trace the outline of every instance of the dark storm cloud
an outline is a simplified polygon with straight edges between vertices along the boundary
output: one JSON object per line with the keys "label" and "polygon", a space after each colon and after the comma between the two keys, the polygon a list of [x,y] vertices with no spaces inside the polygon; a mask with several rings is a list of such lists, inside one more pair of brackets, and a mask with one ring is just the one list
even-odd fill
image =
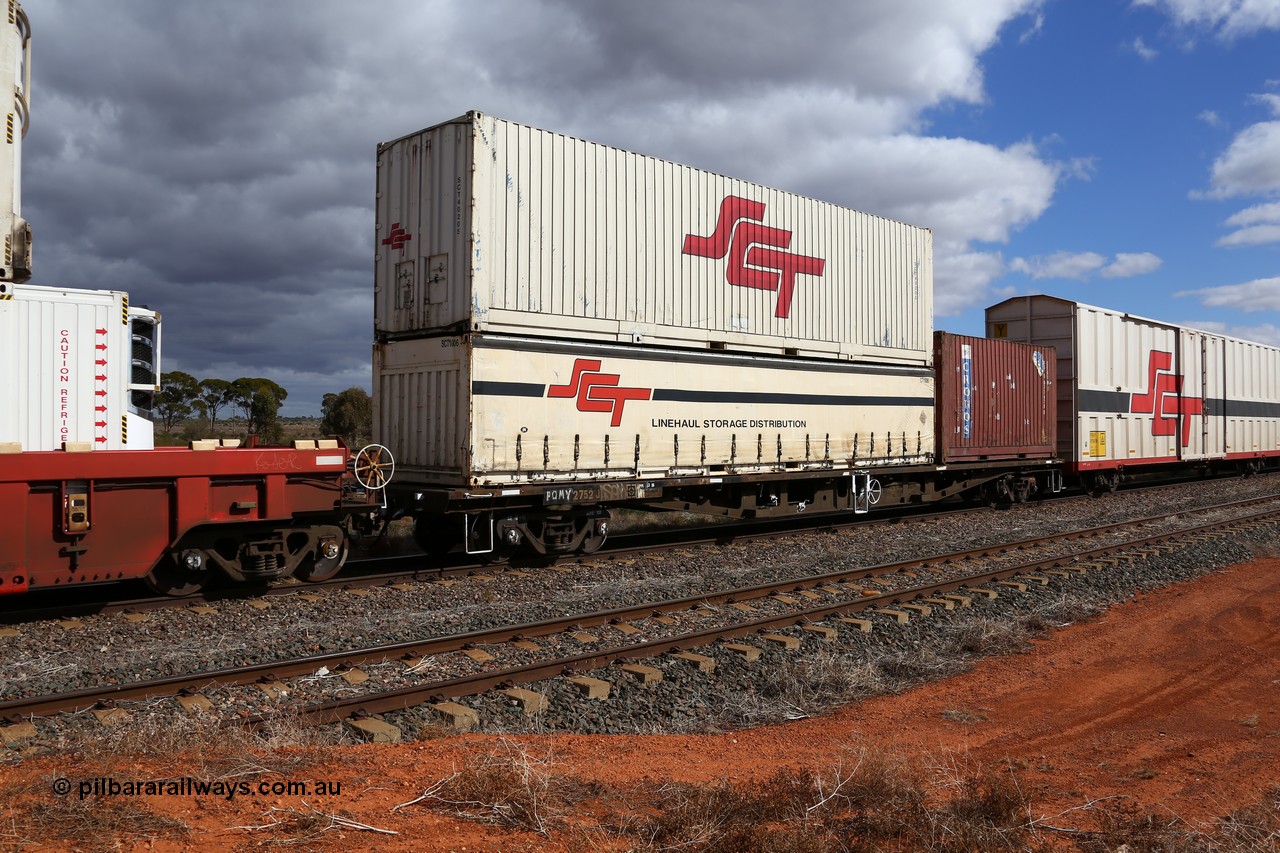
{"label": "dark storm cloud", "polygon": [[[36,232],[36,283],[123,290],[165,315],[166,366],[208,376],[216,363],[248,375],[329,374],[367,383],[372,306],[370,287],[374,139],[352,109],[373,79],[354,81],[349,77],[351,6],[333,3],[275,4],[134,2],[118,4],[28,3],[34,33],[33,126],[25,142],[25,210]],[[320,394],[339,387],[310,388],[299,409],[315,412]]]}
{"label": "dark storm cloud", "polygon": [[[369,382],[375,144],[474,109],[856,206],[902,199],[890,189],[917,170],[910,156],[889,157],[890,170],[849,162],[845,152],[919,133],[919,110],[942,100],[981,98],[980,56],[1004,23],[1037,0],[896,0],[892,2],[629,2],[390,0],[374,5],[305,0],[258,3],[205,0],[26,0],[34,35],[32,126],[25,143],[24,214],[35,230],[35,283],[124,290],[164,314],[166,367],[204,376],[268,375],[290,390],[289,413],[317,412],[322,393]],[[1034,152],[942,139],[921,154],[947,166],[947,175],[980,175],[1018,203],[995,207],[995,221],[958,215],[942,218],[955,245],[1000,234],[1044,210],[1054,184],[1052,169],[1037,170]],[[936,189],[914,181],[925,214],[974,190],[963,178]]]}

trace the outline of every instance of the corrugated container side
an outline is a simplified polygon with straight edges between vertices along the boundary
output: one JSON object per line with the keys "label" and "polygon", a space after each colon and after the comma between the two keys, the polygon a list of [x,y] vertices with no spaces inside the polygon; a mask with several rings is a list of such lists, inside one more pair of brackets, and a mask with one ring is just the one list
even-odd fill
{"label": "corrugated container side", "polygon": [[1050,297],[1015,297],[986,309],[986,333],[988,338],[1052,346],[1055,354],[1057,456],[1064,459],[1075,459],[1075,384],[1076,380],[1075,349],[1075,314],[1073,304]]}
{"label": "corrugated container side", "polygon": [[1070,436],[1065,455],[1081,470],[1253,456],[1280,450],[1280,349],[1047,296],[1013,298],[987,310],[988,334],[1055,345],[1059,354],[1060,414],[1065,410]]}
{"label": "corrugated container side", "polygon": [[860,469],[934,461],[933,376],[927,368],[858,365],[722,353],[702,353],[474,334],[385,342],[375,348],[376,421],[379,441],[393,450],[400,482],[458,486],[708,475],[716,472],[753,473]]}
{"label": "corrugated container side", "polygon": [[1248,456],[1261,454],[1280,455],[1280,348],[1247,341],[1227,339],[1226,378],[1221,406],[1225,423],[1225,449],[1229,455]]}
{"label": "corrugated container side", "polygon": [[1056,452],[1056,355],[1052,347],[935,332],[934,362],[937,380],[937,446],[944,462],[987,460],[1052,458]]}
{"label": "corrugated container side", "polygon": [[375,329],[382,338],[468,330],[912,364],[927,364],[932,352],[932,239],[930,231],[782,191],[479,114],[472,114],[379,147]]}
{"label": "corrugated container side", "polygon": [[87,291],[23,285],[10,300],[0,301],[0,361],[5,373],[5,402],[0,407],[0,443],[17,442],[25,451],[59,450],[65,442],[86,443],[96,450],[148,449],[154,446],[152,422],[131,410],[130,384],[135,377],[136,346],[146,347],[133,339],[132,314],[127,306],[127,295],[116,291]]}
{"label": "corrugated container side", "polygon": [[458,481],[465,477],[468,463],[470,414],[469,407],[470,361],[463,347],[441,347],[441,341],[458,342],[459,338],[425,338],[391,344],[379,344],[374,346],[374,440],[390,448],[400,470]]}

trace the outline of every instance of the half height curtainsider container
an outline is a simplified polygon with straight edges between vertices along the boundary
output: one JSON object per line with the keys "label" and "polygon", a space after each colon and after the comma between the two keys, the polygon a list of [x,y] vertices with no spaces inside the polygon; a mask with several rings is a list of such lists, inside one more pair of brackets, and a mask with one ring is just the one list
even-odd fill
{"label": "half height curtainsider container", "polygon": [[695,480],[715,475],[845,471],[930,463],[933,459],[933,374],[928,368],[897,365],[867,365],[730,353],[632,347],[541,338],[473,334],[410,339],[374,345],[375,429],[379,441],[393,450],[400,483],[481,487],[622,480]]}
{"label": "half height curtainsider container", "polygon": [[931,231],[721,175],[472,112],[462,117],[378,146],[375,332],[379,341],[472,332],[909,365],[928,365],[932,354],[933,261]]}

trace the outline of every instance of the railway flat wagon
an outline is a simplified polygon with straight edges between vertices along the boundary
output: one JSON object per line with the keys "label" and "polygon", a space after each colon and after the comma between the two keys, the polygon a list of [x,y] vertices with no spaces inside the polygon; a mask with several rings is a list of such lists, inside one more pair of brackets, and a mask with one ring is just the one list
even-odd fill
{"label": "railway flat wagon", "polygon": [[[603,505],[628,501],[669,508],[718,507],[743,515],[855,507],[858,498],[879,500],[883,486],[868,473],[886,467],[929,466],[933,459],[933,376],[929,368],[900,365],[865,365],[731,353],[633,347],[542,338],[472,334],[411,339],[381,343],[375,348],[375,417],[379,438],[396,455],[397,490],[414,492],[415,514],[472,513],[471,524],[483,526],[477,547],[487,551],[505,537],[510,545],[528,542],[541,552],[551,540],[569,551],[603,542]],[[444,533],[452,545],[462,527]]]}
{"label": "railway flat wagon", "polygon": [[292,575],[308,580],[321,580],[339,571],[349,551],[345,517],[376,510],[349,478],[347,450],[335,440],[302,448],[256,448],[223,446],[215,439],[187,448],[159,448],[143,451],[34,451],[0,454],[0,595],[64,586],[145,578],[159,593],[176,594],[194,592],[212,578],[223,576],[239,582],[271,580]]}
{"label": "railway flat wagon", "polygon": [[1057,398],[1059,450],[1073,474],[1095,488],[1115,488],[1124,472],[1190,464],[1208,468],[1235,465],[1248,472],[1280,460],[1280,349],[1054,297],[1040,295],[1011,298],[986,310],[987,336],[1055,346],[1059,381]]}
{"label": "railway flat wagon", "polygon": [[74,290],[23,285],[0,303],[0,361],[4,366],[6,399],[0,405],[0,596],[40,589],[145,578],[158,592],[191,593],[216,576],[244,583],[291,576],[318,581],[338,571],[347,557],[349,527],[379,509],[349,469],[349,452],[336,439],[302,442],[291,448],[240,447],[240,441],[204,440],[182,448],[154,448],[151,404],[159,376],[160,316],[131,304],[124,292]]}

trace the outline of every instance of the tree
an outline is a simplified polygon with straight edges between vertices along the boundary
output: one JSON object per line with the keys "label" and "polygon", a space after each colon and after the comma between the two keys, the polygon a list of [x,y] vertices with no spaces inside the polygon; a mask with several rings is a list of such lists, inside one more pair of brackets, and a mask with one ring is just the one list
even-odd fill
{"label": "tree", "polygon": [[363,388],[351,387],[338,394],[329,393],[324,395],[322,406],[323,417],[320,429],[324,435],[339,435],[349,447],[358,448],[368,443],[372,433],[372,401],[370,396]]}
{"label": "tree", "polygon": [[209,418],[210,432],[215,430],[218,413],[221,409],[231,404],[233,399],[232,383],[226,380],[213,378],[199,381],[199,394],[195,405]]}
{"label": "tree", "polygon": [[166,434],[171,432],[174,426],[192,416],[200,391],[199,382],[191,375],[181,371],[173,371],[162,374],[160,391],[154,395],[154,413],[163,425]]}
{"label": "tree", "polygon": [[266,443],[273,444],[280,443],[282,436],[282,429],[278,420],[278,410],[287,397],[287,392],[283,387],[268,379],[242,377],[231,383],[234,396],[233,404],[244,413],[247,423],[247,434],[258,434]]}

